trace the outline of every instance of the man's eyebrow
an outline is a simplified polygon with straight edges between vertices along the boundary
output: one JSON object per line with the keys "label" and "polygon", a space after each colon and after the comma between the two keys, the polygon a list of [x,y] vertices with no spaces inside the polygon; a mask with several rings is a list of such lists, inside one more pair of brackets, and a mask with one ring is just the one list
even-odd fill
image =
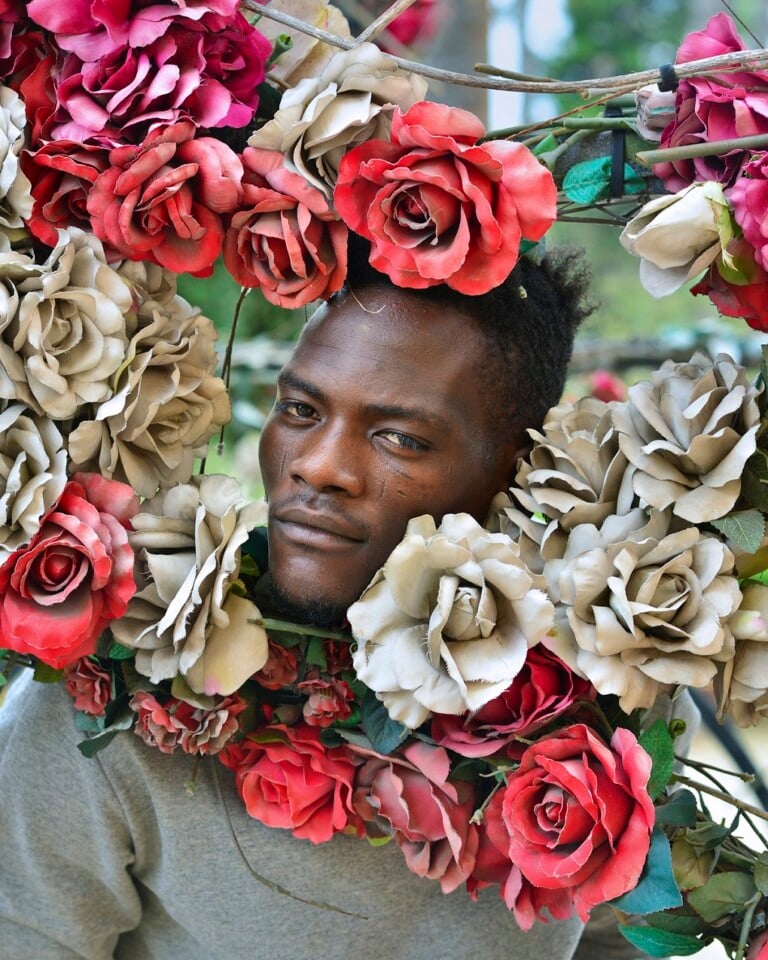
{"label": "man's eyebrow", "polygon": [[[363,405],[361,409],[363,415],[370,417],[389,417],[426,423],[438,429],[446,430],[449,426],[449,421],[435,412],[421,407],[370,402]],[[326,394],[318,386],[303,379],[289,369],[285,369],[278,375],[278,384],[282,390],[293,389],[322,402],[326,400]]]}

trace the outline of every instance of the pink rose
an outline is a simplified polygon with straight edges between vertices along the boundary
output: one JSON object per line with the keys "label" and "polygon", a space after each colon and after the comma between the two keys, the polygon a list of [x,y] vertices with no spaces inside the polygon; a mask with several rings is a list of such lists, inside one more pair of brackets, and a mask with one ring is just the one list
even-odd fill
{"label": "pink rose", "polygon": [[78,474],[66,486],[55,506],[41,520],[40,528],[27,545],[16,550],[0,568],[0,647],[35,656],[55,669],[61,669],[94,652],[100,634],[110,621],[123,615],[136,589],[133,575],[134,557],[127,535],[131,519],[138,510],[138,498],[128,485],[90,474]]}
{"label": "pink rose", "polygon": [[350,649],[351,644],[348,642],[325,639],[323,642],[323,652],[326,658],[326,663],[327,673],[333,676],[352,669],[353,667]]}
{"label": "pink rose", "polygon": [[768,960],[768,931],[764,931],[755,938],[750,945],[746,956],[746,960]]}
{"label": "pink rose", "polygon": [[472,874],[479,840],[477,827],[469,822],[475,807],[474,787],[468,782],[449,782],[450,762],[447,752],[442,748],[415,741],[398,756],[382,756],[351,748],[370,758],[359,770],[355,781],[354,806],[364,822],[380,825],[386,835],[393,833],[410,870],[419,876],[440,881],[443,892],[452,892]]}
{"label": "pink rose", "polygon": [[501,898],[513,913],[517,924],[524,930],[530,930],[536,920],[546,922],[549,915],[555,919],[567,919],[573,913],[573,903],[567,890],[536,888],[522,875],[518,866],[510,861],[508,852],[509,836],[502,818],[503,792],[497,792],[492,797],[479,828],[479,845],[474,868],[467,882],[467,888],[472,898],[476,900],[479,890],[498,884]]}
{"label": "pink rose", "polygon": [[[681,79],[676,94],[676,118],[664,129],[660,146],[666,148],[768,133],[768,72],[737,71],[728,73]],[[675,193],[696,181],[714,180],[729,185],[738,174],[746,156],[745,150],[735,149],[722,156],[710,156],[656,164],[653,170],[664,182],[668,191]],[[676,62],[681,63],[746,49],[730,17],[723,12],[710,19],[705,29],[688,35],[677,52]]]}
{"label": "pink rose", "polygon": [[368,140],[343,156],[334,195],[337,211],[350,228],[372,242],[370,264],[401,287],[424,288],[441,283],[469,295],[482,294],[504,282],[518,260],[520,239],[539,240],[556,218],[556,188],[550,174],[523,144],[505,141],[477,142],[486,132],[478,119],[467,111],[422,100],[403,114],[397,108],[393,116],[390,141]]}
{"label": "pink rose", "polygon": [[223,142],[205,137],[194,139],[195,128],[191,122],[185,121],[151,132],[140,147],[117,147],[109,153],[110,166],[96,179],[86,203],[94,233],[129,259],[154,262],[175,272],[210,276],[213,263],[220,252],[223,236],[221,214],[235,208],[240,200],[242,168],[239,158]]}
{"label": "pink rose", "polygon": [[740,271],[746,282],[738,284],[727,280],[721,275],[716,262],[712,264],[706,274],[691,290],[692,295],[708,295],[719,312],[725,316],[742,318],[754,329],[768,333],[768,274],[755,260],[755,252],[752,246],[742,238],[729,243],[729,252],[737,259]]}
{"label": "pink rose", "polygon": [[321,743],[319,730],[300,723],[292,728],[281,724],[264,727],[261,731],[227,747],[220,755],[222,762],[235,772],[236,787],[249,815],[268,826],[290,829],[295,837],[309,840],[315,844],[329,841],[334,834],[351,829],[362,836],[362,825],[352,805],[352,785],[359,760],[342,747],[328,748]]}
{"label": "pink rose", "polygon": [[753,160],[744,166],[743,175],[736,180],[730,193],[730,199],[736,220],[743,230],[744,237],[753,248],[756,261],[764,270],[768,270],[768,151],[755,156]]}
{"label": "pink rose", "polygon": [[596,692],[589,682],[579,677],[558,657],[541,646],[530,648],[524,666],[508,689],[474,713],[455,716],[437,714],[433,716],[431,734],[437,743],[463,756],[472,757],[490,756],[501,751],[508,745],[514,748],[516,737],[529,737],[559,716],[574,710],[580,702],[594,700]]}
{"label": "pink rose", "polygon": [[103,716],[107,706],[112,697],[112,677],[109,671],[102,669],[96,660],[90,657],[83,657],[67,669],[65,679],[65,688],[74,700],[74,708],[93,716]]}
{"label": "pink rose", "polygon": [[192,25],[197,22],[214,31],[221,30],[235,15],[239,0],[172,0],[165,2],[154,0],[130,0],[117,3],[112,0],[67,0],[66,4],[58,0],[31,0],[27,6],[28,17],[56,35],[57,45],[65,50],[72,50],[84,60],[96,60],[107,55],[117,47],[127,44],[136,47],[146,46],[161,37],[175,21]]}
{"label": "pink rose", "polygon": [[246,148],[241,156],[245,170],[242,205],[231,217],[224,242],[224,262],[229,272],[244,287],[258,287],[269,302],[289,308],[303,306],[319,298],[326,299],[341,288],[346,277],[347,255],[347,229],[339,220],[323,194],[298,174],[285,169],[281,152]]}
{"label": "pink rose", "polygon": [[326,727],[337,721],[343,721],[351,715],[351,709],[350,702],[354,701],[354,696],[349,686],[345,681],[337,679],[324,680],[319,677],[310,677],[297,685],[297,690],[309,696],[303,707],[303,716],[306,723],[311,726]]}
{"label": "pink rose", "polygon": [[524,752],[519,768],[511,774],[503,791],[502,819],[509,835],[508,855],[534,887],[568,891],[579,915],[584,921],[595,905],[622,895],[636,886],[647,857],[654,820],[654,807],[646,789],[652,761],[631,732],[621,727],[614,732],[609,748],[590,727],[578,723],[537,742]]}
{"label": "pink rose", "polygon": [[165,753],[172,753],[178,748],[189,755],[204,756],[217,754],[228,743],[239,727],[238,717],[247,707],[247,702],[235,693],[221,699],[212,709],[202,709],[170,696],[159,699],[147,692],[141,691],[133,696],[128,706],[138,714],[133,731],[148,745],[155,747]]}
{"label": "pink rose", "polygon": [[57,229],[73,226],[90,232],[91,226],[86,204],[89,191],[98,176],[108,165],[108,152],[103,148],[81,144],[66,140],[58,140],[45,145],[33,153],[23,151],[21,158],[22,168],[32,184],[33,210],[27,225],[33,234],[49,246],[54,247],[58,241]]}
{"label": "pink rose", "polygon": [[298,677],[298,658],[292,650],[284,647],[268,638],[268,658],[265,664],[252,678],[261,686],[270,690],[278,690],[284,687],[292,685]]}
{"label": "pink rose", "polygon": [[233,24],[217,32],[173,26],[149,46],[136,48],[127,45],[116,48],[98,60],[84,61],[72,53],[64,60],[57,88],[58,109],[55,116],[51,136],[57,139],[69,139],[111,147],[127,143],[140,143],[152,129],[187,119],[199,127],[242,126],[250,123],[258,105],[258,88],[264,78],[265,62],[271,51],[270,43],[239,14]]}

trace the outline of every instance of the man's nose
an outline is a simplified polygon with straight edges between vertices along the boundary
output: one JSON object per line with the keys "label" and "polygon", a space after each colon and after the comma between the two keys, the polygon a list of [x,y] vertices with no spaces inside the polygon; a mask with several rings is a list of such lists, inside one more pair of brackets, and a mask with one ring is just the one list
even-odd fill
{"label": "man's nose", "polygon": [[318,491],[343,493],[349,496],[360,496],[365,488],[365,458],[361,449],[361,439],[339,425],[324,425],[315,428],[306,438],[291,465],[291,474],[293,478],[308,485]]}

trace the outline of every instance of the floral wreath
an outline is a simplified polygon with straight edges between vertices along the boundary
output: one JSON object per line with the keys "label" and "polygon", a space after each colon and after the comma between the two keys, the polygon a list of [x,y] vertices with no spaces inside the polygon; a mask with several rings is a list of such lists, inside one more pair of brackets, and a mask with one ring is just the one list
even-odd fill
{"label": "floral wreath", "polygon": [[[400,0],[355,40],[337,9],[323,3],[313,29],[270,4],[217,0],[133,2],[117,13],[97,1],[3,0],[0,10],[0,291],[5,299],[0,332],[0,658],[3,682],[17,665],[32,667],[36,681],[65,683],[88,757],[129,729],[158,751],[216,757],[231,771],[248,814],[318,844],[341,832],[399,845],[408,868],[450,890],[495,887],[521,927],[612,903],[625,936],[650,955],[688,954],[717,939],[735,960],[768,958],[768,854],[751,851],[734,833],[738,820],[767,815],[741,800],[733,824],[717,825],[705,797],[726,794],[705,763],[687,760],[707,781],[685,777],[674,754],[681,723],[648,719],[658,695],[714,684],[720,716],[748,726],[768,715],[767,414],[762,382],[725,356],[666,363],[619,402],[588,398],[553,408],[484,526],[464,514],[417,518],[348,615],[349,631],[336,633],[268,618],[258,607],[266,557],[262,505],[245,501],[235,480],[194,472],[211,438],[231,417],[227,385],[216,374],[213,324],[176,293],[177,274],[208,276],[219,255],[236,282],[285,307],[330,298],[345,282],[348,231],[369,241],[371,265],[403,288],[448,287],[478,295],[504,282],[524,249],[578,209],[625,220],[622,244],[642,259],[641,280],[657,296],[691,281],[724,313],[768,330],[768,53],[748,50],[724,13],[684,40],[676,59],[636,93],[637,114],[619,119],[565,116],[510,135],[488,134],[473,114],[426,100],[425,66],[386,55],[370,40],[414,1]],[[638,148],[627,163],[614,154],[573,160],[574,130],[624,130]],[[627,78],[609,78],[591,107],[609,100]],[[529,90],[535,83],[500,79],[496,85]],[[311,797],[301,785],[308,770],[316,787]]]}

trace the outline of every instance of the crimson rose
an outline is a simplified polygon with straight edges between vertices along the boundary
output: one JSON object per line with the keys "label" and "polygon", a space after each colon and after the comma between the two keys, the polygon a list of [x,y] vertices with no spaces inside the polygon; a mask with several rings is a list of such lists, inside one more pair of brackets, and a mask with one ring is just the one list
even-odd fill
{"label": "crimson rose", "polygon": [[280,724],[271,725],[235,744],[228,745],[219,756],[224,764],[235,771],[236,787],[249,815],[268,826],[290,829],[294,836],[317,844],[330,840],[334,834],[350,828],[362,836],[362,825],[352,806],[352,783],[359,760],[342,747],[327,748],[321,743],[319,729],[301,723],[291,727]]}
{"label": "crimson rose", "polygon": [[224,242],[223,256],[227,269],[243,287],[258,287],[269,302],[288,308],[301,307],[319,298],[326,299],[341,288],[346,277],[347,257],[347,229],[338,219],[324,195],[303,177],[285,168],[282,153],[248,147],[242,154],[244,169],[242,205],[231,217]]}
{"label": "crimson rose", "polygon": [[95,234],[129,259],[154,262],[175,272],[209,276],[223,241],[221,214],[237,208],[241,193],[242,165],[237,155],[222,142],[205,136],[194,140],[195,128],[191,122],[183,121],[151,132],[140,147],[124,146],[110,150],[108,168],[98,176],[88,198],[87,207]]}
{"label": "crimson rose", "polygon": [[94,652],[99,635],[110,621],[123,615],[136,588],[133,576],[134,555],[127,536],[130,521],[138,509],[138,498],[128,485],[90,474],[78,474],[65,487],[55,506],[42,518],[40,528],[27,545],[16,550],[0,568],[0,646],[24,654],[31,654],[55,669],[61,669]]}
{"label": "crimson rose", "polygon": [[355,147],[342,158],[334,196],[337,211],[351,229],[371,241],[370,265],[389,276],[400,287],[423,288],[442,283],[467,295],[482,294],[504,282],[518,260],[520,239],[539,240],[556,218],[556,188],[550,174],[523,144],[506,141],[477,142],[486,132],[478,119],[467,111],[424,100],[415,104],[404,114],[397,108],[393,115],[390,141],[370,140]]}
{"label": "crimson rose", "polygon": [[742,237],[729,243],[728,251],[737,261],[740,273],[746,279],[745,283],[730,282],[723,277],[718,266],[719,261],[714,262],[699,282],[690,289],[693,295],[707,295],[722,315],[742,318],[754,329],[768,333],[768,273],[755,260],[755,252],[751,245]]}
{"label": "crimson rose", "polygon": [[83,712],[93,716],[103,716],[112,696],[112,677],[110,672],[101,668],[96,660],[90,657],[83,657],[67,669],[65,679],[65,689],[73,697],[75,710]]}
{"label": "crimson rose", "polygon": [[236,693],[222,699],[209,709],[199,708],[171,696],[159,698],[145,691],[138,691],[131,700],[130,706],[137,714],[134,731],[147,745],[155,747],[165,753],[172,753],[178,748],[189,755],[206,756],[218,753],[239,729],[238,716],[247,708],[247,702]]}
{"label": "crimson rose", "polygon": [[637,886],[648,852],[655,817],[653,803],[646,789],[652,761],[629,730],[618,728],[607,746],[590,727],[578,723],[537,742],[524,751],[519,768],[511,774],[503,793],[502,819],[509,835],[508,855],[534,887],[568,890],[578,915],[585,921],[591,908],[621,895]]}
{"label": "crimson rose", "polygon": [[528,737],[559,716],[574,710],[579,702],[594,700],[596,692],[588,681],[577,676],[560,658],[540,645],[529,649],[524,665],[510,686],[499,696],[475,712],[457,716],[437,714],[433,716],[431,734],[437,743],[463,756],[472,757],[486,757],[499,752],[518,737]]}
{"label": "crimson rose", "polygon": [[[478,843],[478,831],[471,818],[475,805],[474,787],[466,782],[449,783],[450,761],[445,749],[414,741],[398,756],[373,755],[358,772],[355,782],[354,807],[365,822],[381,824],[383,835],[393,834],[410,870],[419,876],[439,880],[444,893],[452,892],[469,877],[474,866]],[[349,748],[370,757],[370,752]]]}

